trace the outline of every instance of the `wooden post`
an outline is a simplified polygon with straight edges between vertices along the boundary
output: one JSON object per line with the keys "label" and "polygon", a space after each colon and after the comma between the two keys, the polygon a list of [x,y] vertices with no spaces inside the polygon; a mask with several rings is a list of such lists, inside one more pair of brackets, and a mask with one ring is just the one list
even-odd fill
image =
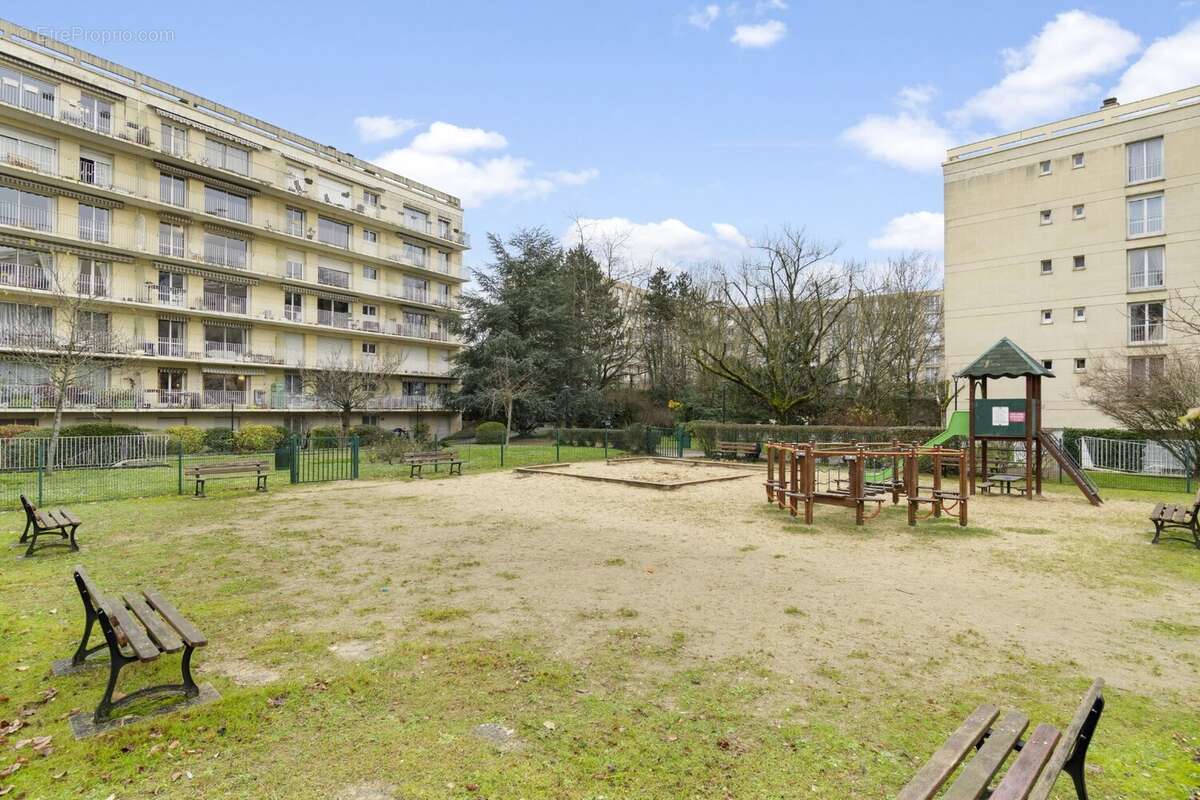
{"label": "wooden post", "polygon": [[804,486],[805,504],[805,524],[812,524],[814,520],[815,493],[815,480],[816,461],[813,451],[814,447],[810,446],[805,450],[805,474]]}
{"label": "wooden post", "polygon": [[1033,406],[1033,386],[1034,376],[1026,376],[1025,407],[1026,412],[1025,433],[1025,486],[1027,499],[1032,500],[1034,487],[1033,476],[1034,457],[1033,452],[1033,444],[1034,440],[1031,413]]}
{"label": "wooden post", "polygon": [[784,509],[786,505],[786,498],[783,489],[783,484],[786,467],[785,466],[788,454],[787,449],[781,446],[777,448],[777,456],[778,462],[776,471],[778,476],[779,486],[775,494],[776,501],[779,509]]}
{"label": "wooden post", "polygon": [[907,521],[910,526],[916,526],[915,504],[911,498],[917,496],[916,486],[917,462],[916,448],[911,448],[905,458],[905,480],[907,500]]}
{"label": "wooden post", "polygon": [[959,522],[960,526],[966,526],[968,521],[967,504],[967,493],[966,462],[964,454],[960,451],[958,460],[959,462],[959,491],[960,497],[959,504]]}
{"label": "wooden post", "polygon": [[1037,436],[1036,447],[1036,490],[1038,497],[1042,495],[1043,456],[1041,442],[1042,387],[1040,375],[1034,378],[1035,410],[1035,417],[1031,424],[1037,424],[1036,432]]}
{"label": "wooden post", "polygon": [[932,458],[933,472],[932,496],[934,501],[933,504],[933,515],[940,518],[942,509],[939,495],[941,488],[942,459],[941,446],[935,446]]}
{"label": "wooden post", "polygon": [[851,497],[855,502],[855,525],[863,525],[865,521],[865,502],[863,498],[865,489],[865,461],[862,448],[859,447],[852,466],[850,481],[850,489]]}
{"label": "wooden post", "polygon": [[800,455],[798,448],[792,447],[790,455],[790,471],[788,484],[790,494],[788,503],[791,516],[795,517],[797,513],[798,471],[798,462]]}
{"label": "wooden post", "polygon": [[[989,451],[988,442],[987,438],[980,440],[980,446],[982,466],[981,465],[980,474],[985,482],[989,479],[989,464],[988,459]],[[980,384],[981,399],[987,399],[988,395],[987,378],[982,378]],[[972,488],[972,494],[975,489]]]}
{"label": "wooden post", "polygon": [[765,487],[768,503],[774,500],[774,463],[776,446],[773,443],[767,442],[767,465],[768,469]]}
{"label": "wooden post", "polygon": [[974,495],[976,491],[975,471],[976,473],[975,448],[975,377],[968,377],[969,392],[968,403],[969,424],[968,441],[969,479],[970,494]]}

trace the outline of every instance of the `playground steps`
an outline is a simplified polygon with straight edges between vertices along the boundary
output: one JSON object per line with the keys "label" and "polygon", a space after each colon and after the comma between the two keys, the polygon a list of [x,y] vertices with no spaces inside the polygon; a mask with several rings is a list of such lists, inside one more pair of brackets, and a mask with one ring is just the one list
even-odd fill
{"label": "playground steps", "polygon": [[1102,499],[1095,484],[1080,467],[1072,456],[1062,449],[1057,439],[1051,434],[1044,430],[1039,430],[1038,434],[1041,447],[1054,458],[1061,468],[1072,480],[1093,506],[1098,506],[1102,504]]}

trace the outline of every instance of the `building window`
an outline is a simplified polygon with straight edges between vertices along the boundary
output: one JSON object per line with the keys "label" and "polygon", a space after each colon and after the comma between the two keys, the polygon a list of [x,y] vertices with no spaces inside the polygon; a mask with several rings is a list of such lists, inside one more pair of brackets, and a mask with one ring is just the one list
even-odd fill
{"label": "building window", "polygon": [[449,219],[439,218],[438,221],[438,233],[441,238],[449,240],[452,239],[452,224]]}
{"label": "building window", "polygon": [[422,267],[426,266],[426,248],[405,242],[405,258],[407,262],[415,266]]}
{"label": "building window", "polygon": [[0,161],[14,166],[57,175],[59,167],[57,147],[54,140],[35,136],[26,132],[0,128]]}
{"label": "building window", "polygon": [[1052,211],[1048,209],[1045,209],[1040,211],[1040,224],[1045,225],[1052,224]]}
{"label": "building window", "polygon": [[302,377],[299,373],[289,372],[284,374],[284,383],[283,381],[284,392],[289,395],[299,395],[303,393],[303,381]]}
{"label": "building window", "polygon": [[248,150],[219,141],[207,138],[205,145],[205,154],[204,163],[243,175],[249,175],[249,164],[250,154]]}
{"label": "building window", "polygon": [[1084,153],[1076,153],[1072,155],[1072,168],[1075,169],[1081,168],[1085,166],[1085,157]]}
{"label": "building window", "polygon": [[1075,255],[1073,258],[1073,270],[1081,270],[1086,269],[1086,257],[1083,255]]}
{"label": "building window", "polygon": [[159,231],[159,254],[180,258],[185,257],[185,230],[182,225],[160,222]]}
{"label": "building window", "polygon": [[342,248],[349,248],[351,226],[340,222],[323,217],[319,217],[318,232],[318,238],[321,242]]}
{"label": "building window", "polygon": [[363,202],[366,207],[377,208],[379,204],[379,195],[373,191],[365,190],[363,192]]}
{"label": "building window", "polygon": [[1043,259],[1040,263],[1040,268],[1041,274],[1048,274],[1052,273],[1053,268],[1052,259]]}
{"label": "building window", "polygon": [[1164,199],[1162,194],[1128,199],[1128,236],[1133,237],[1163,233],[1164,221]]}
{"label": "building window", "polygon": [[1165,365],[1165,356],[1138,356],[1129,358],[1130,381],[1135,384],[1146,383],[1163,377]]}
{"label": "building window", "polygon": [[0,66],[0,101],[46,116],[55,116],[56,87],[52,84],[36,79],[4,66]]}
{"label": "building window", "polygon": [[415,230],[428,233],[430,229],[430,223],[429,216],[426,212],[411,208],[405,206],[404,211],[404,222],[405,226]]}
{"label": "building window", "polygon": [[351,186],[320,173],[317,179],[317,189],[318,197],[326,203],[345,208],[349,208],[351,203]]}
{"label": "building window", "polygon": [[160,177],[160,201],[166,203],[180,207],[186,207],[187,195],[187,182],[185,178],[162,173]]}
{"label": "building window", "polygon": [[1161,136],[1156,138],[1132,143],[1127,146],[1128,182],[1133,183],[1159,179],[1163,178],[1163,140]]}
{"label": "building window", "polygon": [[1052,324],[1053,322],[1053,313],[1052,309],[1043,309],[1041,312],[1041,322],[1043,325]]}
{"label": "building window", "polygon": [[288,250],[285,256],[285,273],[288,278],[303,280],[305,277],[305,257],[302,252]]}
{"label": "building window", "polygon": [[1039,174],[1043,176],[1051,174],[1052,170],[1052,162],[1049,160],[1045,160],[1040,162],[1039,167]]}
{"label": "building window", "polygon": [[108,262],[98,261],[88,258],[79,258],[79,271],[76,288],[79,294],[87,296],[100,297],[106,297],[110,295],[111,280],[111,266]]}
{"label": "building window", "polygon": [[1165,303],[1160,301],[1141,303],[1135,303],[1128,306],[1130,325],[1129,344],[1160,343],[1165,341],[1164,310]]}
{"label": "building window", "polygon": [[377,355],[377,344],[375,343],[363,342],[361,346],[363,355],[372,356]]}
{"label": "building window", "polygon": [[1053,370],[1053,360],[1049,359],[1043,359],[1042,362],[1043,367],[1047,370]]}
{"label": "building window", "polygon": [[105,187],[111,187],[112,169],[111,158],[107,156],[81,149],[79,163],[79,178],[82,183]]}
{"label": "building window", "polygon": [[204,258],[205,262],[236,268],[246,268],[248,259],[248,242],[243,239],[207,231],[204,236]]}
{"label": "building window", "polygon": [[54,198],[12,188],[0,186],[0,224],[50,232],[54,230]]}
{"label": "building window", "polygon": [[1137,249],[1128,251],[1129,284],[1129,290],[1138,290],[1164,287],[1164,275],[1165,247],[1157,247]]}
{"label": "building window", "polygon": [[225,219],[243,222],[250,222],[249,206],[250,202],[249,197],[226,190],[205,185],[205,209],[206,213]]}
{"label": "building window", "polygon": [[378,306],[365,304],[361,306],[361,312],[364,317],[370,317],[375,318],[378,314]]}
{"label": "building window", "polygon": [[380,415],[370,415],[364,414],[362,417],[362,425],[367,426],[373,426],[378,427],[380,424]]}
{"label": "building window", "polygon": [[372,244],[378,243],[378,236],[375,231],[367,229],[363,229],[363,241]]}
{"label": "building window", "polygon": [[1082,306],[1077,306],[1079,307],[1074,307],[1074,322],[1082,322],[1086,321],[1086,307]]}
{"label": "building window", "polygon": [[82,126],[101,133],[108,134],[112,133],[112,103],[99,98],[84,94],[81,98]]}
{"label": "building window", "polygon": [[80,203],[79,210],[79,238],[83,240],[107,244],[110,240],[111,226],[111,210],[107,208],[101,208]]}
{"label": "building window", "polygon": [[188,133],[186,128],[163,122],[161,126],[161,151],[179,157],[187,158],[187,145]]}
{"label": "building window", "polygon": [[305,212],[301,209],[290,207],[285,207],[285,216],[286,232],[290,235],[300,237],[305,236]]}
{"label": "building window", "polygon": [[1072,213],[1073,219],[1084,219],[1086,215],[1085,204],[1075,204],[1072,209]]}
{"label": "building window", "polygon": [[318,298],[317,304],[318,324],[333,326],[343,328],[349,328],[350,307],[347,302],[323,298]]}
{"label": "building window", "polygon": [[293,291],[284,291],[284,316],[286,320],[297,322],[303,322],[303,299],[301,293]]}
{"label": "building window", "polygon": [[1074,372],[1078,373],[1082,373],[1086,372],[1086,358],[1074,358]]}
{"label": "building window", "polygon": [[52,255],[48,252],[21,249],[0,245],[0,286],[16,286],[27,289],[48,290],[54,285],[55,270]]}
{"label": "building window", "polygon": [[369,280],[373,281],[378,279],[378,272],[377,268],[369,266],[363,266],[362,271],[362,275],[365,280]]}
{"label": "building window", "polygon": [[318,283],[334,286],[345,289],[349,288],[351,278],[349,265],[341,266],[340,264],[336,266],[324,264],[318,264]]}

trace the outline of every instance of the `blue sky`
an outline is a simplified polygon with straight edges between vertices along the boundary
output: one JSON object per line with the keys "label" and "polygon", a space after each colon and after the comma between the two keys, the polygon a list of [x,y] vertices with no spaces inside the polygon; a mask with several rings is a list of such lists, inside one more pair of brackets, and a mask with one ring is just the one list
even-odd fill
{"label": "blue sky", "polygon": [[142,43],[75,38],[78,46],[458,194],[468,204],[467,225],[477,244],[466,263],[485,263],[484,234],[538,224],[565,235],[580,217],[590,235],[623,230],[630,260],[674,263],[739,256],[746,241],[783,224],[801,226],[855,258],[878,260],[907,247],[940,248],[941,179],[938,164],[943,147],[1092,109],[1114,88],[1122,101],[1200,82],[1200,5],[1194,2],[1093,3],[1082,6],[1013,2],[974,7],[958,3],[802,3],[791,0],[741,0],[735,3],[402,2],[389,4],[143,3],[98,4],[65,1],[7,8],[4,15],[31,28],[172,31],[172,42]]}

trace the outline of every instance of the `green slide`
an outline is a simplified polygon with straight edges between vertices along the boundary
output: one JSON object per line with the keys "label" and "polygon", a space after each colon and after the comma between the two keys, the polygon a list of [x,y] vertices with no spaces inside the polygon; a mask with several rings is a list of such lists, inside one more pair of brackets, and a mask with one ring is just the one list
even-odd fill
{"label": "green slide", "polygon": [[[956,437],[967,438],[969,431],[969,411],[954,411],[951,416],[949,424],[944,431],[927,441],[921,446],[930,447],[942,445]],[[892,479],[892,469],[888,467],[877,471],[872,471],[867,478],[868,482],[884,483]]]}

